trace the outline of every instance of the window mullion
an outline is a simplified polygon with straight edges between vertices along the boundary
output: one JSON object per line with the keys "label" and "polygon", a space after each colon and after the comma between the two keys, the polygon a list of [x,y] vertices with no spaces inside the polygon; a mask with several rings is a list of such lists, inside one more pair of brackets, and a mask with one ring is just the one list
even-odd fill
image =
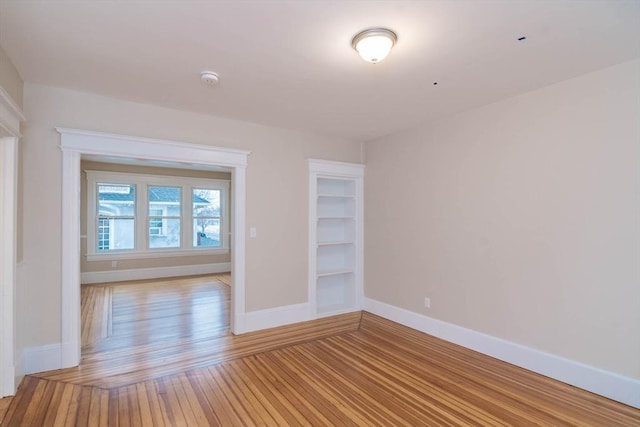
{"label": "window mullion", "polygon": [[137,181],[136,184],[139,188],[137,192],[138,197],[136,201],[137,205],[136,211],[137,217],[135,223],[136,249],[138,251],[145,251],[149,249],[148,232],[147,233],[148,221],[148,205],[147,201],[148,197],[148,183],[141,181]]}
{"label": "window mullion", "polygon": [[192,199],[192,186],[182,185],[182,207],[181,211],[183,228],[182,229],[182,242],[181,249],[190,249],[191,247],[193,237],[192,235],[193,231],[193,226],[191,217]]}
{"label": "window mullion", "polygon": [[229,240],[230,230],[229,226],[230,222],[230,206],[229,199],[230,187],[230,183],[226,183],[221,192],[221,196],[222,210],[220,214],[221,243],[223,248],[229,248]]}
{"label": "window mullion", "polygon": [[99,219],[97,214],[98,212],[97,206],[98,200],[97,182],[91,178],[91,175],[87,174],[87,219],[86,223],[87,231],[86,229],[87,241],[86,250],[88,254],[93,254],[97,252],[98,234]]}

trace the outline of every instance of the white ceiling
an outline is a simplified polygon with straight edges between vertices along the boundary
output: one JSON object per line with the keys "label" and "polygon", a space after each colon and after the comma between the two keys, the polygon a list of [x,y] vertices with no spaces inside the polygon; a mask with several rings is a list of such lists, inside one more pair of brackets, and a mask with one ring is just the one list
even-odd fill
{"label": "white ceiling", "polygon": [[[0,0],[0,42],[25,81],[76,89],[124,99],[362,141],[414,127],[429,120],[508,97],[607,66],[640,57],[640,1],[595,0],[351,1],[310,0],[272,1],[268,0],[246,1],[101,1],[79,0],[32,1]],[[398,43],[385,61],[375,65],[363,62],[349,44],[354,34],[369,26],[385,26],[398,33]],[[198,78],[203,69],[219,72],[221,83],[215,87],[205,86]]]}

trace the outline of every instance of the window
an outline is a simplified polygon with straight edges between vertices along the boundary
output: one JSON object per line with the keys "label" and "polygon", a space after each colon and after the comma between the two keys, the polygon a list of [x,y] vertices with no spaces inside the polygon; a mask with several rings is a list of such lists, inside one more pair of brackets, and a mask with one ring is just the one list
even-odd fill
{"label": "window", "polygon": [[193,235],[193,247],[220,247],[221,243],[220,230],[221,221],[220,210],[221,190],[198,188],[192,190],[192,213]]}
{"label": "window", "polygon": [[87,243],[87,260],[115,258],[151,258],[161,256],[173,256],[228,252],[229,209],[228,204],[229,181],[95,171],[87,171],[87,216],[88,220]]}
{"label": "window", "polygon": [[148,186],[148,224],[149,248],[166,248],[170,247],[177,248],[181,247],[181,187]]}
{"label": "window", "polygon": [[98,210],[97,223],[98,241],[97,250],[102,251],[134,249],[134,243],[136,203],[135,196],[135,185],[126,185],[106,183],[97,183],[98,197]]}

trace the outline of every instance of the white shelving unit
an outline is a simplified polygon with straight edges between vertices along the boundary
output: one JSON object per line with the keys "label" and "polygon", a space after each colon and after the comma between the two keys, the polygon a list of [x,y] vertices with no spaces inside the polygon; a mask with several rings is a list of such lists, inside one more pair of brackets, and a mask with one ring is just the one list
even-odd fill
{"label": "white shelving unit", "polygon": [[363,274],[362,229],[363,214],[362,210],[364,165],[309,159],[309,183],[310,187],[309,210],[309,234],[310,238],[309,257],[309,299],[314,318],[359,310],[362,308],[363,290],[362,280]]}

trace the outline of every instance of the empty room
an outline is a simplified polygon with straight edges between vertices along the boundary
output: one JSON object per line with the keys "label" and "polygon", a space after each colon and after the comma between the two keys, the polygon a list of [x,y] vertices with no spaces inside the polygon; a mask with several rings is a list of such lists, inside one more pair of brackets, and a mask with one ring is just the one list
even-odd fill
{"label": "empty room", "polygon": [[444,0],[42,1],[0,0],[0,426],[67,426],[133,425],[152,426],[428,426],[459,425],[640,426],[640,0]]}

